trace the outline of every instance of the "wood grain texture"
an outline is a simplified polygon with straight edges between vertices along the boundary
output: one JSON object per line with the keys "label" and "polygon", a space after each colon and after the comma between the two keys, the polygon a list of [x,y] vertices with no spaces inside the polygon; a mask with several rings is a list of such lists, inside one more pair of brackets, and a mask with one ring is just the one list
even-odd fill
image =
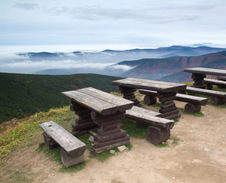
{"label": "wood grain texture", "polygon": [[226,92],[216,91],[204,89],[197,88],[191,87],[187,87],[186,90],[188,92],[201,94],[205,94],[206,95],[220,97],[225,98],[226,96]]}
{"label": "wood grain texture", "polygon": [[197,68],[188,68],[184,69],[184,72],[199,74],[213,75],[220,76],[226,76],[226,70],[219,69],[205,68],[199,67],[195,67]]}
{"label": "wood grain texture", "polygon": [[112,83],[115,85],[123,87],[126,87],[140,89],[145,89],[157,91],[165,93],[172,92],[180,90],[185,90],[186,86],[185,84],[179,84],[175,83],[165,82],[150,80],[141,79],[131,78],[126,78],[128,79],[124,79],[113,81]]}
{"label": "wood grain texture", "polygon": [[63,128],[59,125],[56,123],[52,121],[48,122],[46,122],[39,125],[47,134],[49,136],[58,144],[70,155],[73,157],[79,156],[83,154],[86,149],[86,145]]}
{"label": "wood grain texture", "polygon": [[138,107],[135,106],[131,109],[126,111],[126,115],[125,113],[126,118],[128,118],[137,121],[141,121],[149,125],[156,126],[163,128],[167,128],[168,125],[171,125],[171,123],[174,123],[174,120],[170,120],[158,117],[156,117],[160,115],[160,113],[153,111]]}
{"label": "wood grain texture", "polygon": [[[206,105],[208,101],[208,99],[203,97],[200,97],[189,95],[177,93],[175,99],[173,100],[176,100],[184,102],[189,102],[195,104]],[[157,92],[149,90],[140,90],[138,91],[142,94],[154,96],[157,96]]]}
{"label": "wood grain texture", "polygon": [[63,95],[80,104],[105,116],[106,115],[114,114],[118,111],[124,111],[131,108],[134,104],[133,102],[114,95],[95,89],[94,88],[88,87],[89,88],[85,88],[77,90],[62,92]]}

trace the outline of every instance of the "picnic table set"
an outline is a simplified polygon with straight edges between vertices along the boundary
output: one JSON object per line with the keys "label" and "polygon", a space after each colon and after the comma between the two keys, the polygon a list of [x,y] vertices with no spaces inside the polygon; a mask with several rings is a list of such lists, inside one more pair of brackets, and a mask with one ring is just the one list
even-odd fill
{"label": "picnic table set", "polygon": [[[44,130],[43,136],[47,148],[53,148],[56,144],[61,146],[61,158],[64,165],[68,167],[78,164],[84,161],[84,153],[86,149],[86,145],[74,136],[89,133],[94,139],[91,150],[95,153],[100,153],[108,150],[114,147],[130,144],[130,136],[125,131],[120,128],[121,119],[126,118],[134,120],[137,124],[147,126],[147,140],[153,144],[159,144],[167,141],[170,137],[170,130],[174,127],[174,118],[180,118],[181,115],[175,104],[175,100],[186,102],[185,111],[191,113],[200,111],[202,106],[206,106],[208,98],[184,94],[187,92],[194,94],[194,93],[203,94],[211,96],[211,102],[217,105],[226,102],[226,92],[215,91],[211,89],[210,85],[216,85],[220,87],[225,87],[226,83],[225,78],[226,74],[226,70],[203,68],[188,68],[183,71],[191,73],[194,81],[193,87],[188,87],[184,84],[173,83],[143,79],[129,78],[113,81],[112,84],[118,87],[120,92],[123,94],[123,98],[118,96],[113,95],[91,87],[88,87],[76,90],[62,92],[62,95],[68,98],[71,102],[70,108],[78,117],[72,125],[72,132],[68,132],[62,127],[53,121],[43,123],[39,126]],[[140,102],[136,97],[134,93],[136,90],[145,95],[144,100],[144,104],[149,105],[155,103],[157,97],[161,103],[159,112],[152,111],[142,108]],[[219,80],[211,81],[205,80],[206,75],[214,75],[219,77]]]}

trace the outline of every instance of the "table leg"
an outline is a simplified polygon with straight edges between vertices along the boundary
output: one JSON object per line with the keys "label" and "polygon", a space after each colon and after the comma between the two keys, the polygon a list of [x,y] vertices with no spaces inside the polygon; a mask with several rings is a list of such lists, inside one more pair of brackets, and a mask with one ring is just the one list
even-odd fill
{"label": "table leg", "polygon": [[130,138],[128,134],[123,130],[120,129],[119,124],[124,116],[125,112],[118,112],[112,115],[104,116],[101,115],[93,111],[91,114],[93,121],[100,126],[97,131],[97,133],[92,132],[94,139],[92,150],[95,153],[99,153],[107,150],[114,147],[122,145],[130,144]]}
{"label": "table leg", "polygon": [[204,82],[204,78],[206,78],[206,75],[204,74],[198,74],[192,73],[192,78],[194,81],[193,87],[200,88],[206,88],[206,84]]}
{"label": "table leg", "polygon": [[161,113],[160,117],[166,118],[169,119],[173,119],[181,117],[181,115],[174,102],[175,96],[176,96],[176,92],[164,93],[162,93],[158,92],[159,102],[160,100],[161,104],[159,111]]}
{"label": "table leg", "polygon": [[119,87],[120,92],[123,94],[123,98],[133,101],[135,106],[141,106],[140,102],[139,101],[136,97],[134,93],[136,90],[137,89],[125,87]]}
{"label": "table leg", "polygon": [[91,110],[73,101],[71,101],[72,105],[70,107],[71,110],[75,112],[76,116],[77,114],[79,118],[75,120],[75,122],[76,123],[72,124],[72,131],[73,135],[77,135],[86,133],[90,130],[99,127],[93,121],[91,117]]}

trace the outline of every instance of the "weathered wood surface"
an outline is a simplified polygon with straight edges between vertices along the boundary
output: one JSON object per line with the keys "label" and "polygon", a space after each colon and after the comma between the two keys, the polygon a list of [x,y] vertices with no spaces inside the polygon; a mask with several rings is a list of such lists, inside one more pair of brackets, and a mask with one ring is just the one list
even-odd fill
{"label": "weathered wood surface", "polygon": [[[207,98],[194,96],[183,94],[177,93],[175,99],[176,100],[184,102],[189,102],[194,104],[205,105],[207,104],[208,100]],[[158,93],[157,95],[157,92],[149,90],[140,90],[138,91],[142,94],[149,95],[157,97]]]}
{"label": "weathered wood surface", "polygon": [[196,68],[188,68],[184,69],[184,72],[199,74],[212,75],[222,76],[226,76],[226,70],[218,69],[206,68],[198,67]]}
{"label": "weathered wood surface", "polygon": [[226,81],[226,76],[217,76],[218,81],[219,80]]}
{"label": "weathered wood surface", "polygon": [[166,93],[171,92],[182,90],[185,90],[186,86],[185,84],[181,84],[165,82],[149,80],[142,79],[130,78],[126,78],[128,79],[124,79],[113,81],[112,83],[115,85],[122,87],[134,88],[139,89],[145,89],[157,91]]}
{"label": "weathered wood surface", "polygon": [[75,157],[82,155],[86,149],[86,145],[63,128],[59,125],[56,123],[52,121],[48,122],[46,122],[39,125],[46,133],[49,137],[50,137],[66,151],[70,156]]}
{"label": "weathered wood surface", "polygon": [[124,111],[131,108],[134,104],[134,103],[130,101],[117,96],[89,87],[77,90],[62,92],[63,95],[76,102],[86,107],[99,113],[103,115],[108,115],[116,113],[118,111]]}
{"label": "weathered wood surface", "polygon": [[156,117],[160,115],[160,113],[153,111],[138,107],[135,106],[131,109],[126,111],[126,115],[125,113],[126,118],[128,118],[137,121],[142,121],[142,123],[146,123],[148,125],[156,126],[162,128],[169,129],[173,126],[174,122],[174,120],[171,120],[163,118],[158,117]]}
{"label": "weathered wood surface", "polygon": [[194,93],[203,94],[211,96],[220,97],[225,98],[226,96],[226,92],[216,91],[204,89],[197,88],[191,87],[187,87],[186,90],[188,92]]}
{"label": "weathered wood surface", "polygon": [[126,99],[134,102],[134,105],[138,106],[142,106],[141,105],[139,101],[136,97],[134,93],[136,90],[137,89],[133,88],[123,87],[119,86],[119,89],[122,94],[123,94],[123,98],[124,98]]}
{"label": "weathered wood surface", "polygon": [[153,126],[149,126],[147,129],[147,137],[148,141],[149,141],[153,144],[159,144],[163,142],[165,142],[169,139],[170,135],[170,130],[160,128]]}
{"label": "weathered wood surface", "polygon": [[226,82],[221,80],[209,79],[205,78],[204,81],[206,83],[212,84],[215,85],[219,85],[217,84],[222,85],[226,85]]}

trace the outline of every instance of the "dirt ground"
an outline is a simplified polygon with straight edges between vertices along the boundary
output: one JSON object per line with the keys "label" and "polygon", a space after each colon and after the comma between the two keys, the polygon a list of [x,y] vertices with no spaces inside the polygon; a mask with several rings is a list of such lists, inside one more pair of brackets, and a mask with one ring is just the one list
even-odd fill
{"label": "dirt ground", "polygon": [[[12,157],[6,164],[4,168],[3,182],[14,180],[11,182],[27,182],[70,183],[72,182],[87,183],[159,183],[175,182],[185,183],[221,183],[226,182],[226,109],[208,105],[201,108],[205,116],[200,117],[184,114],[182,116],[171,131],[171,137],[179,139],[177,145],[173,145],[171,140],[168,141],[170,147],[157,147],[151,144],[146,139],[139,139],[131,138],[132,149],[117,153],[112,157],[103,162],[93,159],[88,159],[88,151],[85,155],[87,162],[85,168],[77,172],[71,173],[63,173],[59,172],[60,166],[58,163],[50,159],[43,153],[39,153],[35,150],[38,146],[31,146],[14,153]],[[177,102],[177,106],[182,108],[185,104]],[[38,144],[43,141],[41,136],[37,141]]]}

